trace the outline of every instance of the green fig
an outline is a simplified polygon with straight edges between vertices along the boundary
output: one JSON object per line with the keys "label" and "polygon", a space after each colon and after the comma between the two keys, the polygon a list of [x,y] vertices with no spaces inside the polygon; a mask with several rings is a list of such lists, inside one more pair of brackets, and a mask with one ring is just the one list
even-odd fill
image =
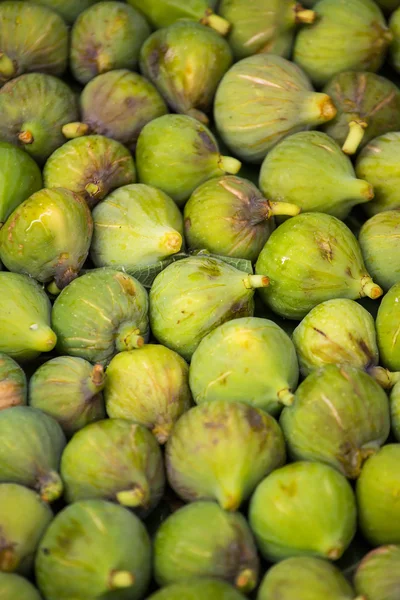
{"label": "green fig", "polygon": [[342,146],[342,150],[347,154],[351,155],[356,153],[358,149],[364,146],[375,137],[400,128],[400,91],[394,83],[383,77],[369,72],[360,72],[349,71],[340,73],[331,79],[324,89],[325,93],[330,95],[337,109],[336,117],[330,122],[323,126],[324,131]]}
{"label": "green fig", "polygon": [[71,70],[74,77],[81,83],[85,84],[97,75],[113,70],[125,68],[134,70],[138,63],[140,47],[150,34],[150,29],[145,19],[139,11],[120,2],[103,1],[95,3],[79,15],[73,27],[71,35]]}
{"label": "green fig", "polygon": [[[39,542],[53,517],[52,511],[46,503],[42,501],[36,493],[26,487],[12,483],[0,483],[0,526],[1,530],[0,547],[0,572],[10,573],[15,572],[25,575],[29,575],[33,566],[34,558]],[[11,600],[25,600],[25,596],[13,596]],[[0,597],[3,590],[3,583],[0,579]]]}
{"label": "green fig", "polygon": [[186,582],[178,583],[165,587],[148,597],[147,600],[203,600],[206,598],[209,600],[245,600],[245,596],[227,583],[211,578],[196,578]]}
{"label": "green fig", "polygon": [[154,120],[146,125],[142,130],[139,136],[136,152],[137,168],[140,182],[160,189],[170,196],[179,205],[183,205],[197,187],[209,179],[229,173],[236,174],[240,169],[241,163],[234,158],[220,155],[215,138],[205,125],[193,118],[185,115],[165,115]]}
{"label": "green fig", "polygon": [[41,540],[36,557],[35,568],[37,585],[46,600],[99,600],[103,598],[110,600],[139,600],[143,598],[151,578],[151,545],[149,537],[143,524],[134,514],[122,507],[102,500],[89,500],[76,503],[62,510],[55,518]]}
{"label": "green fig", "polygon": [[249,522],[260,550],[264,557],[271,561],[279,561],[286,558],[298,556],[313,556],[338,560],[349,545],[355,533],[357,513],[355,497],[351,487],[345,477],[326,464],[303,461],[292,463],[274,471],[259,484],[251,499],[249,511]]}
{"label": "green fig", "polygon": [[186,501],[202,499],[216,500],[224,510],[235,511],[250,495],[258,483],[270,472],[284,464],[286,456],[284,439],[281,430],[273,417],[258,409],[244,404],[222,400],[203,403],[191,409],[180,418],[173,430],[166,447],[166,464],[169,483],[176,493]]}
{"label": "green fig", "polygon": [[140,64],[142,73],[155,85],[173,111],[191,116],[206,124],[209,120],[206,114],[210,112],[216,90],[221,79],[232,64],[233,60],[232,53],[228,42],[213,30],[198,23],[188,20],[179,21],[168,27],[157,31],[150,36],[142,46],[140,56]]}
{"label": "green fig", "polygon": [[309,131],[295,134],[278,143],[265,158],[261,168],[259,185],[262,192],[276,207],[279,215],[279,203],[293,203],[300,207],[303,212],[315,211],[329,214],[341,219],[345,219],[353,207],[358,204],[369,202],[374,196],[373,188],[370,183],[361,179],[356,179],[353,166],[349,158],[345,156],[338,145],[328,135],[321,132]]}
{"label": "green fig", "polygon": [[257,586],[259,561],[253,536],[245,519],[240,513],[228,513],[212,502],[194,502],[180,509],[167,518],[157,531],[154,542],[154,565],[155,577],[160,586],[164,586],[196,578],[213,577],[227,581],[244,593],[249,593]]}
{"label": "green fig", "polygon": [[86,201],[90,208],[102,200],[113,190],[136,181],[136,173],[134,161],[128,149],[115,140],[99,135],[91,135],[73,139],[59,148],[50,156],[45,165],[43,173],[45,188],[64,188],[82,196]]}
{"label": "green fig", "polygon": [[[74,22],[81,12],[88,8],[99,0],[35,0],[37,4],[40,4],[52,9],[60,15],[68,24],[72,24]],[[31,1],[29,0],[25,0],[26,2]]]}
{"label": "green fig", "polygon": [[392,431],[395,438],[400,443],[400,384],[398,381],[393,387],[390,394],[390,403],[391,419]]}
{"label": "green fig", "polygon": [[309,212],[288,220],[277,228],[271,235],[260,254],[256,264],[256,273],[266,272],[270,278],[270,288],[261,290],[263,301],[275,312],[284,317],[301,320],[313,308],[320,303],[333,298],[344,298],[355,299],[366,296],[375,299],[382,295],[382,290],[372,279],[366,270],[357,240],[346,225],[335,217],[323,213]]}
{"label": "green fig", "polygon": [[254,292],[256,288],[267,286],[269,282],[268,277],[261,275],[256,276],[245,273],[218,259],[205,256],[193,256],[171,264],[156,277],[150,292],[150,322],[153,333],[159,342],[181,354],[186,360],[190,359],[200,342],[208,333],[224,322],[246,316],[252,316],[254,311]]}
{"label": "green fig", "polygon": [[398,74],[400,71],[400,7],[399,5],[393,13],[389,22],[390,30],[393,36],[393,41],[390,48],[390,55],[391,63]]}
{"label": "green fig", "polygon": [[22,368],[10,357],[5,354],[0,354],[0,410],[19,405],[27,405],[27,381],[26,376]]}
{"label": "green fig", "polygon": [[107,266],[111,267],[122,266],[128,270],[151,266],[162,260],[179,252],[183,243],[183,223],[182,216],[175,202],[162,191],[151,186],[140,184],[135,184],[122,187],[109,194],[107,198],[93,210],[94,232],[91,248],[91,258],[97,267]]}
{"label": "green fig", "polygon": [[42,352],[49,352],[55,347],[57,339],[56,335],[50,327],[51,304],[47,296],[39,284],[28,276],[9,272],[0,272],[0,352],[5,353],[19,361],[30,360],[37,357]]}
{"label": "green fig", "polygon": [[373,600],[398,600],[400,585],[400,545],[387,545],[378,548],[369,552],[363,559],[359,565],[355,574],[354,582],[357,593],[362,594],[362,598],[367,598]]}
{"label": "green fig", "polygon": [[400,444],[387,444],[379,452],[368,460],[364,466],[357,482],[356,489],[359,517],[359,524],[361,532],[371,545],[376,546],[387,544],[400,544],[400,480],[399,475],[400,453]]}
{"label": "green fig", "polygon": [[400,282],[391,287],[382,300],[378,312],[376,320],[376,327],[378,346],[381,359],[383,366],[393,371],[400,371],[400,340],[399,336],[400,324]]}
{"label": "green fig", "polygon": [[44,189],[34,194],[15,209],[11,214],[0,231],[0,257],[4,265],[11,271],[29,275],[41,282],[52,282],[56,290],[61,290],[76,278],[88,255],[93,229],[93,222],[90,211],[82,197],[66,189],[57,188],[55,189]]}
{"label": "green fig", "polygon": [[215,254],[247,259],[254,262],[257,258],[264,245],[275,226],[273,217],[277,215],[287,215],[292,216],[300,213],[300,208],[295,205],[284,202],[271,202],[264,197],[253,183],[245,179],[230,175],[217,178],[213,178],[199,186],[192,194],[184,209],[184,216],[185,234],[189,247],[193,249],[206,249]]}
{"label": "green fig", "polygon": [[132,277],[124,273],[110,269],[95,269],[78,278],[63,290],[54,303],[52,317],[53,326],[58,336],[58,349],[59,353],[83,358],[93,363],[107,364],[117,352],[141,347],[148,338],[148,296],[142,285]]}
{"label": "green fig", "polygon": [[41,600],[39,593],[35,587],[26,579],[13,573],[0,573],[0,600],[13,600],[17,599],[26,600]]}
{"label": "green fig", "polygon": [[109,417],[134,421],[150,429],[160,444],[166,442],[175,423],[191,406],[191,394],[188,381],[189,371],[187,363],[176,353],[161,345],[148,344],[141,348],[133,351],[119,353],[111,361],[107,369],[107,378],[105,392],[106,409]]}
{"label": "green fig", "polygon": [[293,392],[297,385],[299,374],[295,349],[288,335],[271,320],[253,317],[247,317],[226,322],[212,331],[201,341],[192,358],[189,375],[190,386],[196,403],[214,400],[221,400],[245,403],[275,415],[279,413],[283,405],[290,405],[294,399]]}
{"label": "green fig", "polygon": [[235,64],[224,76],[217,90],[214,107],[214,115],[218,132],[224,142],[237,157],[248,162],[261,163],[269,150],[283,138],[296,132],[316,127],[332,119],[336,114],[336,109],[328,95],[324,93],[316,93],[304,72],[296,65],[281,57],[270,54],[259,54],[244,59]]}
{"label": "green fig", "polygon": [[294,47],[293,57],[295,62],[304,69],[315,85],[324,85],[333,76],[344,71],[378,71],[384,62],[386,51],[392,39],[392,35],[386,24],[384,17],[380,9],[373,0],[320,0],[314,8],[316,15],[315,23],[309,27],[302,28],[297,35]]}
{"label": "green fig", "polygon": [[29,382],[29,404],[54,418],[60,425],[67,436],[71,436],[76,432],[92,422],[105,418],[105,410],[102,392],[105,385],[106,379],[103,367],[99,364],[93,365],[82,358],[66,356],[62,356],[52,359],[39,367],[34,373]]}

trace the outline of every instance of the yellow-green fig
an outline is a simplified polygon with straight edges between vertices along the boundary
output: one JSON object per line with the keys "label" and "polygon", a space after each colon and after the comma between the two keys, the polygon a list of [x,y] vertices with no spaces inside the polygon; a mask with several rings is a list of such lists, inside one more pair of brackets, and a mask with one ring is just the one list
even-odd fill
{"label": "yellow-green fig", "polygon": [[393,371],[400,371],[400,339],[398,335],[400,324],[400,282],[390,288],[383,298],[379,308],[376,320],[376,326],[378,345],[380,355],[383,366]]}
{"label": "yellow-green fig", "polygon": [[398,381],[392,389],[390,395],[390,403],[391,419],[392,431],[395,438],[400,443],[400,384]]}
{"label": "yellow-green fig", "polygon": [[10,357],[5,354],[0,354],[0,410],[19,405],[27,405],[27,378],[22,368]]}
{"label": "yellow-green fig", "polygon": [[394,38],[390,48],[390,54],[391,62],[396,71],[399,72],[400,70],[400,7],[395,7],[397,8],[392,15],[389,23],[391,32],[392,32]]}
{"label": "yellow-green fig", "polygon": [[14,573],[4,573],[0,572],[0,600],[13,600],[16,598],[20,598],[24,600],[41,600],[38,590],[26,579],[23,577]]}
{"label": "yellow-green fig", "polygon": [[162,589],[148,597],[148,600],[175,600],[179,599],[196,600],[204,600],[205,597],[209,600],[245,600],[245,596],[231,586],[227,583],[211,578],[196,578],[186,582],[173,584]]}
{"label": "yellow-green fig", "polygon": [[[80,13],[100,0],[36,0],[36,3],[46,6],[59,14],[68,24],[72,24],[76,19]],[[24,1],[29,2],[29,0]]]}
{"label": "yellow-green fig", "polygon": [[362,594],[362,598],[370,598],[373,600],[397,600],[400,587],[400,545],[390,544],[392,545],[381,546],[369,552],[363,559],[357,568],[354,579],[354,583],[357,593]]}

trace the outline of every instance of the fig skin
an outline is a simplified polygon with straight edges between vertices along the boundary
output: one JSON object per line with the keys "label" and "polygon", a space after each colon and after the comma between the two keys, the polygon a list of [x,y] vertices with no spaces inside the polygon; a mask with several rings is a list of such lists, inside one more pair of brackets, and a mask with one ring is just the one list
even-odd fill
{"label": "fig skin", "polygon": [[209,120],[207,116],[211,109],[216,90],[220,81],[233,62],[233,58],[229,43],[216,32],[208,27],[189,20],[183,20],[175,23],[167,28],[156,31],[146,40],[141,49],[140,58],[140,65],[141,71],[158,89],[168,104],[172,111],[189,115],[207,124]]}
{"label": "fig skin", "polygon": [[105,385],[106,379],[103,367],[99,364],[94,365],[81,358],[66,356],[60,356],[52,359],[39,367],[30,378],[29,385],[29,406],[39,409],[53,418],[58,422],[67,437],[71,437],[76,432],[92,422],[102,419],[106,416],[102,392]]}
{"label": "fig skin", "polygon": [[335,217],[322,213],[310,212],[291,218],[277,228],[271,235],[260,254],[256,264],[256,273],[267,272],[270,279],[270,287],[260,290],[261,296],[267,306],[279,315],[287,318],[301,320],[313,308],[322,302],[335,298],[355,299],[367,296],[375,300],[383,294],[382,289],[373,282],[365,267],[358,242],[348,227]]}
{"label": "fig skin", "polygon": [[6,573],[0,572],[0,596],[1,600],[11,600],[15,598],[20,598],[24,600],[42,600],[37,590],[28,580],[23,577],[13,573]]}
{"label": "fig skin", "polygon": [[151,578],[151,543],[145,527],[135,515],[123,507],[101,500],[89,500],[75,503],[62,510],[55,518],[45,533],[40,543],[36,557],[35,570],[37,584],[45,600],[59,600],[72,597],[76,600],[106,597],[112,600],[139,600],[143,598]]}
{"label": "fig skin", "polygon": [[284,464],[286,457],[285,444],[281,430],[273,417],[254,407],[222,400],[204,403],[191,409],[183,415],[176,424],[167,443],[166,450],[166,465],[169,484],[180,497],[187,501],[204,500],[216,500],[223,510],[235,511],[251,494],[258,483],[269,473]]}
{"label": "fig skin", "polygon": [[366,598],[370,598],[374,600],[397,600],[400,586],[400,545],[388,545],[379,547],[369,552],[360,563],[355,574],[354,583],[357,593],[362,594]]}
{"label": "fig skin", "polygon": [[400,71],[400,5],[393,13],[389,22],[390,30],[393,35],[393,41],[390,48],[390,55],[391,63],[398,74]]}
{"label": "fig skin", "polygon": [[397,283],[385,294],[379,307],[376,322],[376,327],[378,346],[381,359],[383,366],[393,371],[400,371],[400,340],[397,333],[400,323],[400,283]]}
{"label": "fig skin", "polygon": [[193,600],[204,600],[205,597],[214,600],[222,599],[225,600],[245,600],[245,596],[225,582],[214,579],[197,578],[199,579],[193,579],[188,582],[173,584],[162,589],[149,596],[147,600],[175,600],[178,598],[183,598]]}
{"label": "fig skin", "polygon": [[76,19],[79,15],[82,12],[97,2],[99,0],[36,0],[37,4],[46,6],[59,14],[68,24],[72,24]]}
{"label": "fig skin", "polygon": [[300,132],[290,136],[279,143],[271,150],[263,161],[260,173],[259,186],[264,196],[274,203],[279,211],[279,203],[294,203],[304,212],[320,212],[329,214],[342,220],[346,218],[353,207],[359,204],[369,203],[374,196],[374,190],[370,183],[361,179],[356,179],[354,169],[349,158],[345,156],[338,145],[328,135],[321,132]]}
{"label": "fig skin", "polygon": [[206,401],[222,400],[236,402],[242,402],[263,410],[275,416],[279,413],[283,405],[290,405],[294,399],[293,393],[297,385],[299,373],[296,351],[289,337],[280,327],[270,320],[253,317],[247,317],[227,322],[213,330],[201,341],[192,358],[189,374],[189,380],[194,399],[198,405]]}
{"label": "fig skin", "polygon": [[150,28],[141,12],[120,2],[103,1],[96,3],[81,13],[75,22],[71,34],[71,42],[70,61],[72,74],[80,83],[85,84],[99,74],[118,69],[124,68],[134,70],[138,63],[140,47],[150,34]]}
{"label": "fig skin", "polygon": [[397,382],[392,389],[390,395],[390,405],[391,419],[392,431],[396,441],[400,442],[400,384]]}
{"label": "fig skin", "polygon": [[364,466],[356,486],[356,490],[359,518],[359,525],[361,533],[373,547],[386,544],[400,544],[400,508],[398,500],[400,493],[400,484],[398,472],[400,457],[400,444],[387,444],[379,452],[368,460]]}
{"label": "fig skin", "polygon": [[25,373],[23,370],[12,358],[5,354],[0,354],[0,411],[14,406],[27,404],[27,381]]}
{"label": "fig skin", "polygon": [[224,76],[217,90],[214,106],[214,116],[218,132],[224,142],[239,159],[258,164],[262,162],[269,150],[283,138],[296,132],[316,127],[334,118],[336,114],[336,108],[327,94],[315,92],[306,74],[296,65],[281,57],[270,54],[260,54],[243,59],[234,65]]}
{"label": "fig skin", "polygon": [[298,556],[313,556],[337,561],[349,545],[356,531],[356,523],[357,513],[355,497],[351,487],[345,477],[329,466],[321,463],[303,462],[289,464],[272,472],[258,486],[251,499],[249,511],[249,522],[262,555],[269,561],[276,562],[286,558]]}

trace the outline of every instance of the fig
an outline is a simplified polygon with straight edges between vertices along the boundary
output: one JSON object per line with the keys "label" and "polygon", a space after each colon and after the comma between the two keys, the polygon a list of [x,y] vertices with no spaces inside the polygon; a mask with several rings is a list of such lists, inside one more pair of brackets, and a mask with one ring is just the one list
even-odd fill
{"label": "fig", "polygon": [[36,0],[36,3],[46,6],[52,9],[60,15],[68,24],[72,24],[83,10],[84,10],[98,1],[99,0]]}
{"label": "fig", "polygon": [[400,587],[400,545],[387,545],[378,548],[369,552],[360,563],[355,574],[354,582],[357,593],[362,594],[363,598],[370,598],[373,600],[397,600]]}
{"label": "fig", "polygon": [[382,289],[372,280],[365,267],[358,242],[348,227],[335,217],[322,213],[305,213],[288,220],[277,228],[271,235],[260,254],[256,264],[256,273],[266,272],[270,278],[270,287],[259,291],[264,301],[274,312],[284,317],[300,320],[315,306],[324,301],[335,298],[355,299],[366,296],[375,299],[382,295]]}
{"label": "fig", "polygon": [[209,179],[229,173],[236,174],[240,169],[241,163],[234,158],[220,155],[216,139],[208,128],[192,117],[185,115],[164,115],[148,123],[142,130],[139,136],[136,152],[136,159],[139,178],[140,182],[160,189],[171,197],[179,205],[183,205],[197,187]]}
{"label": "fig", "polygon": [[39,593],[33,585],[28,580],[23,577],[13,573],[4,573],[0,572],[0,600],[14,600],[18,598],[25,600],[41,600]]}
{"label": "fig", "polygon": [[[33,566],[34,558],[40,540],[53,517],[52,511],[49,507],[34,491],[13,483],[0,483],[0,525],[1,529],[0,548],[0,572],[10,573],[15,572],[24,575],[29,575]],[[12,600],[25,600],[25,596],[11,596]],[[3,582],[0,578],[1,589],[0,595],[3,591]]]}
{"label": "fig", "polygon": [[210,579],[202,578],[197,578],[189,581],[170,585],[152,594],[147,600],[175,600],[178,598],[182,600],[204,600],[205,597],[209,600],[245,600],[245,596],[228,584],[228,583],[211,578]]}
{"label": "fig", "polygon": [[38,283],[28,276],[9,272],[0,272],[0,330],[2,334],[0,340],[0,352],[5,353],[18,361],[31,360],[39,356],[41,352],[49,352],[55,347],[57,339],[55,334],[50,325],[51,304],[46,294]]}
{"label": "fig", "polygon": [[400,283],[397,283],[385,294],[379,307],[376,322],[376,327],[378,346],[381,359],[383,366],[393,371],[400,371],[400,340],[398,335],[400,324]]}
{"label": "fig", "polygon": [[148,296],[142,285],[132,277],[124,273],[110,269],[94,269],[75,280],[61,292],[54,304],[52,314],[52,323],[58,337],[58,353],[83,358],[91,362],[106,365],[117,352],[141,347],[148,338]]}
{"label": "fig", "polygon": [[10,357],[5,354],[0,354],[0,410],[19,405],[27,405],[27,383],[26,376],[22,368]]}
{"label": "fig", "polygon": [[297,215],[301,210],[295,205],[284,202],[271,202],[264,197],[253,183],[245,179],[229,175],[218,178],[213,178],[199,186],[193,193],[185,206],[184,213],[185,234],[189,246],[194,249],[206,249],[215,254],[247,259],[254,262],[258,256],[269,236],[274,229],[274,215]]}
{"label": "fig", "polygon": [[261,167],[259,185],[262,192],[279,210],[279,203],[295,203],[304,212],[316,211],[329,214],[341,219],[345,219],[352,208],[358,204],[370,202],[374,195],[373,187],[366,181],[356,178],[352,164],[349,158],[345,156],[338,145],[328,135],[321,132],[310,131],[296,133],[277,144],[266,157]]}
{"label": "fig", "polygon": [[313,25],[301,29],[296,37],[293,54],[294,61],[306,72],[315,85],[322,86],[332,77],[344,71],[378,71],[384,62],[387,49],[393,37],[387,26],[381,10],[373,0],[320,0],[314,8],[316,15],[315,21]]}
{"label": "fig", "polygon": [[400,91],[395,84],[383,77],[369,72],[358,72],[349,71],[340,73],[331,79],[324,89],[325,93],[330,95],[337,109],[336,117],[328,124],[323,125],[324,131],[342,146],[342,150],[347,154],[351,155],[356,153],[358,149],[364,146],[375,137],[400,128]]}
{"label": "fig", "polygon": [[352,488],[344,476],[331,467],[321,463],[300,461],[282,467],[269,474],[258,486],[251,499],[249,511],[249,522],[262,555],[270,561],[279,561],[286,558],[298,556],[313,556],[335,560],[339,559],[350,543],[355,533],[357,513],[355,497]]}
{"label": "fig", "polygon": [[169,484],[180,497],[187,501],[202,499],[209,500],[216,500],[224,510],[235,511],[250,495],[258,483],[270,472],[284,464],[286,456],[283,435],[277,423],[273,417],[258,409],[244,404],[222,400],[217,400],[210,402],[206,402],[189,410],[177,422],[167,443],[166,450],[166,465]]}
{"label": "fig", "polygon": [[222,139],[235,156],[250,163],[261,163],[270,149],[285,137],[302,130],[314,128],[332,119],[336,114],[336,109],[328,95],[314,91],[308,78],[298,66],[281,57],[270,54],[259,54],[244,59],[235,64],[224,76],[218,88],[215,99],[214,115],[218,132]]}
{"label": "fig", "polygon": [[45,165],[43,173],[45,187],[50,188],[64,188],[82,196],[91,208],[106,197],[111,191],[122,186],[136,182],[136,173],[134,161],[128,149],[118,142],[101,135],[90,135],[71,140],[59,148],[50,156]]}
{"label": "fig", "polygon": [[359,524],[361,532],[372,546],[377,546],[387,544],[400,544],[400,506],[399,502],[400,490],[399,465],[400,457],[400,444],[387,444],[379,452],[370,458],[365,464],[356,485],[356,492],[359,516]]}
{"label": "fig", "polygon": [[99,364],[93,365],[82,358],[66,356],[60,356],[52,359],[39,367],[34,373],[29,382],[29,404],[54,418],[60,425],[68,437],[92,422],[105,418],[105,410],[102,392],[106,379],[103,367]]}
{"label": "fig", "polygon": [[147,79],[136,73],[131,72],[125,69],[118,69],[101,74],[92,79],[85,87],[80,97],[80,106],[82,114],[82,120],[91,132],[112,138],[125,145],[133,152],[136,147],[137,140],[140,132],[147,123],[167,113],[168,111],[164,101],[158,91]]}
{"label": "fig", "polygon": [[107,598],[111,600],[140,600],[144,596],[150,580],[151,572],[151,543],[144,526],[136,516],[123,507],[101,500],[89,500],[76,503],[63,509],[55,518],[45,533],[39,545],[35,563],[36,583],[46,600],[58,600],[69,598],[80,600]]}
{"label": "fig", "polygon": [[[259,561],[253,536],[245,519],[240,513],[228,513],[212,502],[194,502],[180,509],[167,518],[161,525],[156,534],[154,542],[154,565],[155,577],[160,586],[163,586],[196,578],[213,577],[227,581],[244,593],[250,593],[257,585],[259,566]],[[218,532],[217,538],[214,532]]]}
{"label": "fig", "polygon": [[190,386],[196,403],[219,400],[242,402],[276,415],[284,405],[290,405],[294,399],[293,391],[297,385],[299,373],[295,349],[288,335],[273,321],[261,318],[247,317],[226,322],[212,331],[201,341],[192,358],[189,375]]}
{"label": "fig", "polygon": [[209,120],[206,114],[210,112],[216,90],[221,79],[232,64],[233,58],[229,43],[216,32],[208,27],[189,20],[183,20],[175,23],[167,28],[161,29],[155,32],[146,40],[141,49],[140,58],[140,65],[142,73],[155,85],[173,111],[191,116],[206,124]]}
{"label": "fig", "polygon": [[397,8],[392,15],[389,23],[391,32],[393,36],[393,41],[390,48],[390,55],[391,63],[396,71],[400,73],[400,8]]}
{"label": "fig", "polygon": [[395,439],[400,443],[400,385],[398,381],[393,387],[390,393],[390,403],[391,419],[392,429]]}
{"label": "fig", "polygon": [[181,213],[174,201],[159,189],[144,184],[135,184],[122,187],[109,194],[107,198],[93,210],[94,232],[91,250],[91,257],[96,267],[109,266],[122,266],[127,269],[136,269],[149,266],[177,253],[181,249],[183,242],[183,222]]}
{"label": "fig", "polygon": [[28,275],[44,283],[49,281],[57,292],[68,285],[78,274],[88,255],[93,229],[93,222],[90,211],[82,197],[66,189],[57,188],[55,189],[44,189],[34,194],[15,209],[11,214],[0,231],[0,257],[4,265],[11,271]]}
{"label": "fig", "polygon": [[177,352],[187,360],[190,359],[200,342],[208,333],[226,321],[252,315],[254,311],[254,289],[268,285],[269,281],[265,275],[254,276],[243,272],[219,259],[203,256],[193,256],[188,258],[172,263],[157,276],[150,291],[150,322],[152,331],[159,342]]}
{"label": "fig", "polygon": [[150,34],[150,29],[142,13],[120,2],[103,1],[95,3],[80,14],[74,24],[71,35],[71,43],[70,62],[72,74],[80,83],[85,84],[97,75],[110,71],[124,68],[134,70],[138,63],[140,47]]}
{"label": "fig", "polygon": [[188,365],[178,354],[161,345],[148,344],[142,348],[132,351],[119,353],[112,359],[107,369],[107,378],[105,392],[106,409],[109,417],[134,421],[150,429],[160,444],[166,442],[175,423],[191,406],[191,394],[188,381],[189,372]]}

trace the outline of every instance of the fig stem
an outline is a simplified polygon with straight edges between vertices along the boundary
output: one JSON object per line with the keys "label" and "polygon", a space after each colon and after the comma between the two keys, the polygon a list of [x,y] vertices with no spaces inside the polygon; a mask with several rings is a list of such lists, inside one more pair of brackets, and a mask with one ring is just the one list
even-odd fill
{"label": "fig stem", "polygon": [[257,580],[256,573],[251,569],[247,568],[240,572],[237,577],[235,581],[235,587],[245,594],[249,593],[255,588],[257,584]]}
{"label": "fig stem", "polygon": [[368,369],[367,370],[370,376],[371,376],[380,384],[382,388],[387,389],[391,389],[400,379],[400,372],[392,372],[382,367],[378,366],[375,366]]}
{"label": "fig stem", "polygon": [[18,135],[18,137],[19,141],[26,145],[29,145],[33,143],[34,141],[34,137],[32,133],[30,131],[26,130],[25,131],[21,131]]}
{"label": "fig stem", "polygon": [[118,351],[132,350],[134,349],[141,348],[145,342],[144,338],[140,335],[140,331],[137,327],[130,324],[124,323],[120,328],[117,333],[116,342],[116,347]]}
{"label": "fig stem", "polygon": [[162,236],[160,240],[160,248],[164,251],[166,255],[170,255],[179,252],[182,246],[182,238],[180,234],[176,231],[169,231]]}
{"label": "fig stem", "polygon": [[310,92],[308,96],[308,102],[305,103],[302,113],[303,118],[308,120],[310,124],[317,125],[322,124],[333,119],[336,116],[337,110],[333,103],[331,98],[325,93]]}
{"label": "fig stem", "polygon": [[7,54],[0,52],[0,75],[2,79],[7,79],[7,80],[11,79],[16,76],[16,71],[14,63]]}
{"label": "fig stem", "polygon": [[361,297],[368,297],[372,299],[376,299],[383,295],[383,291],[380,286],[374,283],[370,276],[363,277],[361,282],[362,286],[361,291]]}
{"label": "fig stem", "polygon": [[193,107],[193,108],[188,109],[185,113],[186,115],[196,119],[197,120],[206,125],[210,124],[209,123],[209,119],[205,113]]}
{"label": "fig stem", "polygon": [[124,506],[133,508],[136,507],[145,506],[148,502],[149,492],[141,487],[137,486],[132,489],[120,491],[116,494],[116,498],[119,503]]}
{"label": "fig stem", "polygon": [[87,124],[79,122],[72,122],[67,124],[62,127],[62,132],[64,136],[68,139],[73,139],[87,135],[89,132],[89,127]]}
{"label": "fig stem", "polygon": [[352,155],[356,153],[359,146],[365,134],[365,130],[368,125],[365,121],[358,121],[354,120],[349,122],[349,132],[347,137],[342,147],[343,152],[346,154]]}
{"label": "fig stem", "polygon": [[30,347],[35,350],[42,352],[48,352],[52,350],[55,346],[57,342],[57,338],[55,333],[49,326],[45,325],[41,325],[34,323],[29,327],[30,339],[31,342]]}
{"label": "fig stem", "polygon": [[47,285],[47,290],[50,294],[55,295],[55,296],[60,294],[61,291],[57,285],[54,280]]}
{"label": "fig stem", "polygon": [[41,498],[44,502],[50,503],[60,498],[63,493],[64,489],[63,483],[58,473],[54,471],[51,471],[39,480],[39,491]]}
{"label": "fig stem", "polygon": [[294,204],[285,202],[270,202],[269,205],[270,211],[270,215],[274,216],[277,215],[281,215],[294,216],[298,215],[301,211],[300,207]]}
{"label": "fig stem", "polygon": [[97,54],[96,62],[98,73],[101,74],[111,70],[112,66],[109,55],[103,52],[101,52]]}
{"label": "fig stem", "polygon": [[85,190],[87,193],[91,198],[95,198],[97,197],[101,194],[102,190],[100,185],[92,182],[89,182],[89,183],[85,185]]}
{"label": "fig stem", "polygon": [[109,581],[109,588],[112,590],[117,589],[128,588],[133,586],[135,582],[135,577],[131,572],[127,571],[113,571],[110,576]]}
{"label": "fig stem", "polygon": [[212,28],[223,36],[226,36],[230,29],[230,23],[225,19],[216,14],[212,11],[208,10],[205,15],[200,21],[201,24],[208,26]]}
{"label": "fig stem", "polygon": [[279,391],[278,392],[277,397],[278,395],[278,401],[282,404],[286,406],[291,406],[295,400],[295,396],[292,391],[288,388],[284,388]]}
{"label": "fig stem", "polygon": [[242,165],[242,163],[238,160],[232,157],[231,157],[220,155],[219,162],[219,167],[224,173],[233,174],[237,174],[239,171]]}
{"label": "fig stem", "polygon": [[249,274],[243,281],[246,288],[248,289],[252,289],[268,287],[269,283],[269,279],[267,276],[261,275],[255,275]]}
{"label": "fig stem", "polygon": [[104,388],[106,380],[106,375],[104,371],[104,367],[100,364],[95,364],[92,370],[91,377],[91,382],[95,388],[96,392],[96,393],[100,391]]}
{"label": "fig stem", "polygon": [[230,512],[234,512],[237,511],[241,503],[241,499],[237,494],[233,495],[231,494],[226,494],[228,495],[223,494],[221,498],[221,500],[220,504],[222,509]]}
{"label": "fig stem", "polygon": [[326,556],[330,559],[333,560],[337,560],[342,555],[343,551],[344,550],[340,547],[334,547],[336,548],[332,548],[327,552]]}
{"label": "fig stem", "polygon": [[302,5],[299,2],[295,7],[295,24],[311,24],[315,22],[317,15],[315,11],[308,9],[304,9]]}
{"label": "fig stem", "polygon": [[171,431],[173,427],[173,423],[162,423],[164,424],[159,424],[154,426],[152,430],[153,435],[155,436],[159,444],[162,445],[166,443],[170,435]]}

